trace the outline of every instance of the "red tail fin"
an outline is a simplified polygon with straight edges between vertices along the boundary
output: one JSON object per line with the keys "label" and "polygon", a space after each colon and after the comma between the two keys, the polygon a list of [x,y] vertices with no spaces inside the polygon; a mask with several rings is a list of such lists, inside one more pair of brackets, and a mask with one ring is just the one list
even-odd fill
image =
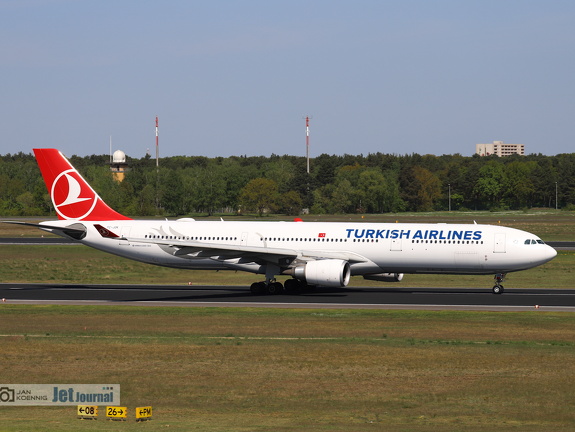
{"label": "red tail fin", "polygon": [[109,207],[90,186],[64,156],[57,149],[34,149],[37,161],[53,204],[60,220],[68,220],[101,221],[112,220],[128,220],[131,219],[118,213]]}

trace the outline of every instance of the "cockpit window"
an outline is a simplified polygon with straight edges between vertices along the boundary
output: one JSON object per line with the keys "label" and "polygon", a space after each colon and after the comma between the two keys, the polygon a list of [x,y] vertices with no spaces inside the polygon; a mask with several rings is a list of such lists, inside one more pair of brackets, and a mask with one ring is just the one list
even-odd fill
{"label": "cockpit window", "polygon": [[531,244],[545,244],[542,240],[538,239],[537,240],[533,239],[529,239],[525,240],[524,244],[528,245]]}

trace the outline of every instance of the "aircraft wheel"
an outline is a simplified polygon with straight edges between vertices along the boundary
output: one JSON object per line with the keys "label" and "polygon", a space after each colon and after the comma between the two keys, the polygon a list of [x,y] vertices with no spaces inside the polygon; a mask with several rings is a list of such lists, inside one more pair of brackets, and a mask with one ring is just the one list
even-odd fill
{"label": "aircraft wheel", "polygon": [[282,293],[284,289],[282,284],[278,282],[272,282],[274,283],[270,283],[267,287],[267,291],[268,293],[273,295],[280,294]]}
{"label": "aircraft wheel", "polygon": [[301,283],[296,279],[287,279],[284,284],[284,288],[287,293],[291,294],[295,294],[300,292],[301,290]]}
{"label": "aircraft wheel", "polygon": [[260,295],[265,293],[266,292],[266,288],[265,283],[261,282],[256,282],[251,284],[250,289],[251,293],[255,295]]}
{"label": "aircraft wheel", "polygon": [[504,291],[504,287],[501,285],[495,285],[492,289],[493,294],[502,294]]}

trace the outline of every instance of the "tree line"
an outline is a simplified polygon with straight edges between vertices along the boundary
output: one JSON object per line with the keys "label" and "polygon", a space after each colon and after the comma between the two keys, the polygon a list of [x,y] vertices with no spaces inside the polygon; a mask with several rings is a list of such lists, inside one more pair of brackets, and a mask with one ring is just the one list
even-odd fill
{"label": "tree line", "polygon": [[[116,181],[109,169],[109,155],[71,156],[70,161],[110,206],[122,213],[133,216],[207,214],[236,212],[255,213],[273,212],[296,215],[306,209],[313,214],[362,213],[379,213],[409,211],[459,210],[498,210],[543,207],[575,209],[575,154],[488,157],[452,155],[400,155],[376,153],[365,155],[321,155],[311,160],[308,175],[305,157],[276,155],[253,157],[240,156],[224,157],[180,156],[161,158],[158,169],[150,157],[128,159],[129,168],[123,182]],[[0,216],[36,216],[53,215],[54,211],[33,154],[18,153],[0,156]]]}

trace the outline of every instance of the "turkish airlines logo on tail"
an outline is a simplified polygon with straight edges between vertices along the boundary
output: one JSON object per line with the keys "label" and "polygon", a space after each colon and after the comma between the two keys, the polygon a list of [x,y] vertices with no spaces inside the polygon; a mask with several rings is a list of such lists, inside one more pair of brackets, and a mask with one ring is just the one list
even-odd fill
{"label": "turkish airlines logo on tail", "polygon": [[119,238],[119,236],[118,235],[99,224],[95,224],[94,226],[98,231],[101,236],[105,238]]}
{"label": "turkish airlines logo on tail", "polygon": [[51,198],[57,212],[63,219],[82,219],[89,215],[96,205],[98,197],[94,192],[74,169],[69,169],[59,174],[53,182],[51,190]]}

